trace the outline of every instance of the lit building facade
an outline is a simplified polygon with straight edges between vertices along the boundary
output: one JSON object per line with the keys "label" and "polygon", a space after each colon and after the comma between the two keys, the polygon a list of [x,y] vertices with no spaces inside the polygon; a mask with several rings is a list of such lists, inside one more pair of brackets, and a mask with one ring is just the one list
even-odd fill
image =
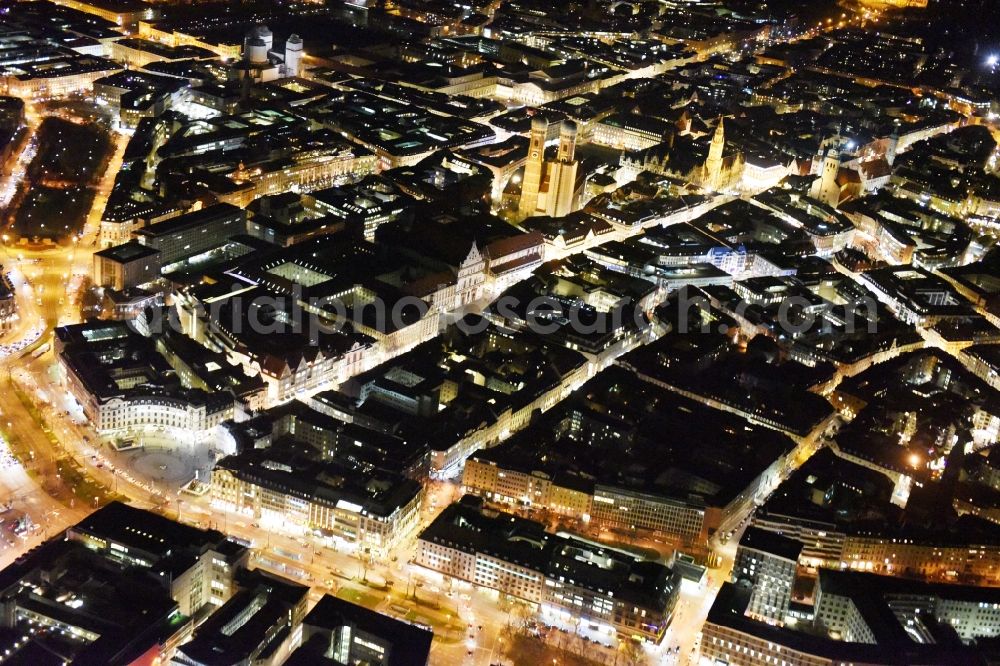
{"label": "lit building facade", "polygon": [[257,451],[223,458],[212,471],[211,492],[213,502],[228,509],[252,516],[265,524],[309,532],[317,531],[377,556],[385,556],[417,527],[424,492],[421,484],[409,479],[343,468],[333,463],[317,463],[266,451]]}
{"label": "lit building facade", "polygon": [[[139,431],[152,428],[169,428],[201,436],[208,434],[224,421],[235,417],[236,402],[232,395],[221,393],[210,394],[197,390],[186,392],[173,392],[139,391],[105,400],[95,400],[89,395],[74,394],[90,418],[94,428],[102,433]],[[79,390],[79,386],[70,381],[70,387]]]}
{"label": "lit building facade", "polygon": [[539,523],[484,509],[469,496],[447,508],[420,536],[415,563],[428,569],[565,613],[580,619],[614,628],[620,635],[659,643],[672,619],[680,588],[680,576],[662,564],[640,560],[584,542],[547,533]]}
{"label": "lit building facade", "polygon": [[754,585],[747,611],[748,615],[770,623],[783,624],[790,604],[792,589],[797,572],[802,545],[798,541],[750,526],[744,534],[738,546],[733,569],[733,578],[749,580]]}

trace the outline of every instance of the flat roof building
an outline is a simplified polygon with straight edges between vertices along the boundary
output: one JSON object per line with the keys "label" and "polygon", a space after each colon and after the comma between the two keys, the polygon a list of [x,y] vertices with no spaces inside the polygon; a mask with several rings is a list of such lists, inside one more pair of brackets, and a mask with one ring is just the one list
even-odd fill
{"label": "flat roof building", "polygon": [[241,572],[237,582],[238,589],[228,601],[196,629],[193,640],[180,646],[174,662],[186,666],[218,666],[234,664],[280,664],[287,658],[295,641],[295,635],[305,615],[309,587],[278,578],[259,570]]}
{"label": "flat roof building", "polygon": [[124,244],[102,250],[94,253],[93,268],[93,281],[96,286],[109,288],[120,291],[157,279],[160,274],[160,251],[153,247],[142,245],[134,240]]}
{"label": "flat roof building", "polygon": [[25,554],[0,572],[0,601],[5,611],[0,618],[0,646],[5,662],[45,666],[66,663],[122,665],[138,663],[169,662],[178,644],[189,638],[194,624],[227,601],[234,590],[233,576],[247,564],[248,549],[228,540],[222,533],[182,525],[152,513],[113,501],[62,534]]}
{"label": "flat roof building", "polygon": [[179,260],[193,256],[222,244],[231,237],[246,233],[246,212],[235,205],[220,203],[154,224],[139,230],[136,235],[138,242],[143,245],[160,251],[161,262],[164,266]]}
{"label": "flat roof building", "polygon": [[362,663],[374,666],[426,666],[429,662],[433,632],[326,594],[303,620],[302,645],[290,658],[286,666],[314,666],[318,664],[331,664],[344,665]]}
{"label": "flat roof building", "polygon": [[420,535],[416,563],[429,569],[541,605],[547,608],[612,628],[624,636],[638,636],[655,643],[661,640],[672,619],[680,588],[681,576],[658,562],[640,559],[627,553],[570,537],[548,533],[542,523],[487,509],[478,498],[467,496],[445,509]]}
{"label": "flat roof building", "polygon": [[424,488],[417,482],[397,475],[351,465],[344,461],[319,461],[312,451],[297,451],[292,445],[257,449],[226,457],[219,461],[212,473],[212,491],[214,499],[238,511],[248,511],[265,523],[271,522],[310,531],[316,530],[357,547],[360,551],[385,554],[417,525]]}

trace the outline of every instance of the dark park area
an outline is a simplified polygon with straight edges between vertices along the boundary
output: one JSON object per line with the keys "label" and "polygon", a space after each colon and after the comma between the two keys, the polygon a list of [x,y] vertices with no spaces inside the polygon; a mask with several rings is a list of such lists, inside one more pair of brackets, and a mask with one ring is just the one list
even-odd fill
{"label": "dark park area", "polygon": [[81,232],[94,195],[92,188],[105,166],[112,145],[108,133],[98,125],[77,123],[60,117],[48,117],[42,121],[32,139],[36,152],[26,171],[25,178],[16,195],[8,219],[11,230],[16,237],[59,242]]}

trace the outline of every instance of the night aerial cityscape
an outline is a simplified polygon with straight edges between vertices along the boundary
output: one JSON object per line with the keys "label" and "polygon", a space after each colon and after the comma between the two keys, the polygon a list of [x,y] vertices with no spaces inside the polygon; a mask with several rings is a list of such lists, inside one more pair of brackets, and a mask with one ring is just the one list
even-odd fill
{"label": "night aerial cityscape", "polygon": [[0,0],[0,665],[168,666],[935,666],[1000,664],[1000,0]]}

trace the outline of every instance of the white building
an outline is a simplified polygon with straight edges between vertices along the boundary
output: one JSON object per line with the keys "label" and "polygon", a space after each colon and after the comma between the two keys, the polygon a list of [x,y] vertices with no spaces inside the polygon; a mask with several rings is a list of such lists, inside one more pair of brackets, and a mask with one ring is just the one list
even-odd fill
{"label": "white building", "polygon": [[751,616],[773,624],[784,623],[791,599],[791,593],[803,544],[793,539],[750,526],[741,539],[737,550],[732,577],[737,580],[748,580],[754,585],[746,613]]}

